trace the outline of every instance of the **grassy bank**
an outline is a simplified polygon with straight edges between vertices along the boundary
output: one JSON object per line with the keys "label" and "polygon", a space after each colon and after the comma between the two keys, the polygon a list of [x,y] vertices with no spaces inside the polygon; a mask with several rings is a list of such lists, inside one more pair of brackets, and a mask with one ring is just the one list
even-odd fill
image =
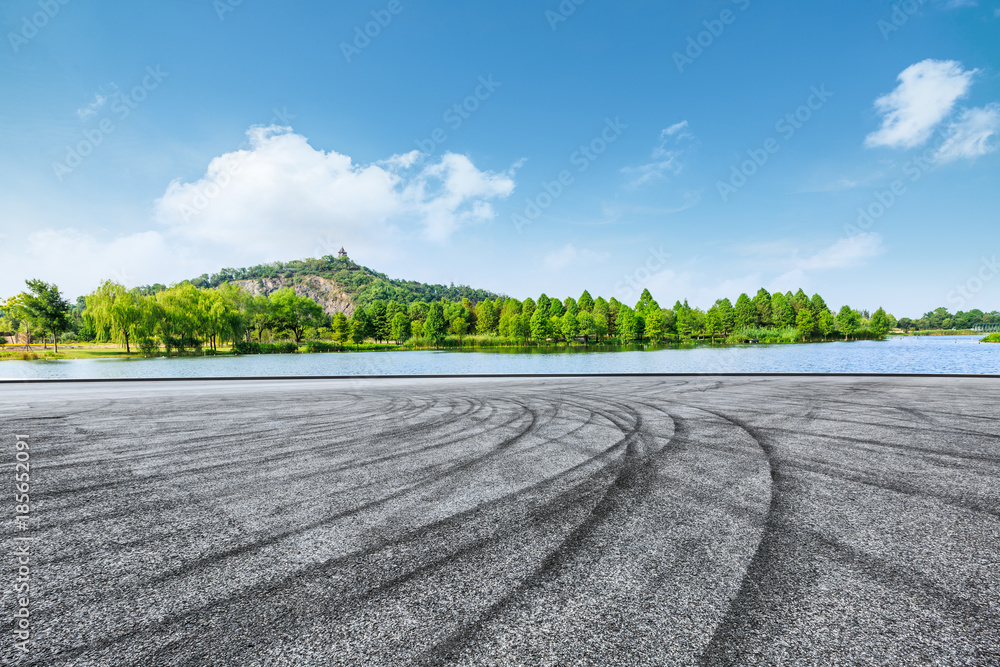
{"label": "grassy bank", "polygon": [[920,330],[900,333],[896,332],[888,334],[891,336],[945,336],[968,335],[976,335],[982,333],[971,330],[949,330],[938,329],[936,330]]}
{"label": "grassy bank", "polygon": [[[76,343],[60,347],[57,355],[50,346],[46,349],[36,345],[25,351],[24,346],[0,348],[0,360],[132,359],[165,357],[178,358],[230,355],[415,351],[466,351],[487,350],[501,352],[602,352],[650,350],[711,345],[715,346],[736,345],[749,343],[772,344],[813,343],[843,340],[835,335],[825,340],[816,338],[805,341],[799,339],[795,328],[761,328],[742,330],[729,336],[686,338],[671,334],[659,342],[626,342],[613,338],[600,341],[550,340],[545,342],[489,336],[450,336],[436,343],[424,338],[411,339],[402,344],[390,342],[338,343],[327,340],[312,340],[297,344],[289,341],[272,343],[240,342],[233,346],[220,346],[215,350],[208,348],[198,348],[169,352],[163,347],[142,350],[135,346],[128,354],[125,349],[108,344],[90,344]],[[867,332],[859,332],[851,340],[878,339]]]}

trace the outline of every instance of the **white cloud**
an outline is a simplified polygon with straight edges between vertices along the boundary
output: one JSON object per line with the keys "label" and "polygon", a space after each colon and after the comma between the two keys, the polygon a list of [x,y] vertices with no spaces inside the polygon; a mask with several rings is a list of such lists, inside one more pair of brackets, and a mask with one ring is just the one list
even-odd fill
{"label": "white cloud", "polygon": [[856,266],[871,258],[878,256],[884,252],[881,235],[873,233],[861,233],[849,238],[841,239],[832,245],[806,258],[797,260],[798,268],[804,270],[823,270],[849,268]]}
{"label": "white cloud", "polygon": [[251,148],[228,153],[212,160],[204,176],[192,183],[172,182],[155,206],[155,219],[170,233],[188,241],[226,246],[233,255],[298,257],[312,250],[320,238],[334,234],[345,244],[372,250],[378,256],[399,237],[419,234],[438,243],[445,241],[462,226],[490,220],[495,216],[491,201],[509,196],[515,186],[511,173],[480,172],[466,156],[446,153],[436,162],[411,170],[418,157],[410,153],[368,165],[354,164],[348,155],[314,149],[305,138],[284,127],[253,127],[248,133]]}
{"label": "white cloud", "polygon": [[997,150],[998,142],[989,140],[1000,133],[1000,105],[993,104],[986,107],[965,110],[956,121],[950,124],[946,132],[944,141],[935,154],[935,158],[942,163],[949,162],[959,158],[975,158]]}
{"label": "white cloud", "polygon": [[[111,279],[131,287],[148,283],[195,277],[191,272],[196,265],[168,244],[162,235],[154,231],[140,232],[111,239],[102,239],[90,234],[70,228],[61,230],[43,229],[31,233],[17,244],[17,252],[4,258],[4,264],[12,274],[26,278],[38,277],[58,285],[67,296],[72,297],[92,291],[102,280]],[[24,288],[22,283],[14,287],[19,291]]]}
{"label": "white cloud", "polygon": [[100,109],[105,105],[109,97],[98,93],[95,96],[93,101],[87,105],[76,110],[76,113],[81,120],[85,120],[97,114]]}
{"label": "white cloud", "polygon": [[[423,243],[426,250],[437,247],[464,226],[490,220],[495,214],[491,202],[509,195],[514,189],[513,170],[500,173],[481,171],[466,156],[447,153],[435,161],[417,166],[408,156],[396,156],[375,164],[357,165],[347,155],[315,149],[288,128],[256,127],[249,130],[250,148],[227,153],[211,160],[204,175],[192,182],[173,181],[153,206],[152,219],[133,233],[114,236],[69,229],[39,228],[16,239],[17,253],[2,253],[3,260],[13,275],[38,276],[57,283],[68,294],[87,293],[107,278],[133,285],[174,282],[230,266],[244,266],[334,253],[343,244],[353,256],[377,263],[410,255]],[[13,246],[5,240],[3,250]]]}
{"label": "white cloud", "polygon": [[808,284],[808,274],[812,272],[851,268],[862,265],[868,260],[883,254],[884,250],[881,236],[874,233],[863,233],[840,240],[832,245],[806,257],[794,256],[790,263],[792,267],[772,281],[769,290],[793,290]]}
{"label": "white cloud", "polygon": [[876,109],[884,115],[881,129],[867,136],[865,143],[868,147],[886,146],[896,148],[912,148],[926,142],[932,134],[935,127],[949,115],[958,99],[967,94],[977,70],[963,70],[961,64],[955,61],[939,61],[928,59],[910,66],[898,76],[899,86],[892,92],[875,100]]}
{"label": "white cloud", "polygon": [[683,138],[693,138],[693,134],[690,134],[688,120],[684,120],[667,127],[661,134],[661,139],[665,136],[667,137],[676,135],[678,139]]}
{"label": "white cloud", "polygon": [[605,261],[611,256],[607,253],[600,253],[585,249],[578,249],[572,243],[567,245],[546,255],[543,260],[544,266],[549,270],[554,272],[563,270],[575,265],[588,265]]}
{"label": "white cloud", "polygon": [[[648,163],[634,167],[625,167],[622,172],[634,175],[629,187],[639,187],[652,181],[662,178],[668,173],[679,174],[683,168],[681,159],[685,151],[696,139],[689,129],[688,121],[684,120],[674,124],[661,131],[659,144],[652,152],[653,162]],[[689,146],[682,147],[683,143]]]}

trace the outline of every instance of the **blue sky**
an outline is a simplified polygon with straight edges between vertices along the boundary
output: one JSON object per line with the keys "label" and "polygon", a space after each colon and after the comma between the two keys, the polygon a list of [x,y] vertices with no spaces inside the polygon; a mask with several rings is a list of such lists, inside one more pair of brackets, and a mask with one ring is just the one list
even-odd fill
{"label": "blue sky", "polygon": [[758,288],[818,291],[834,306],[885,307],[898,316],[914,316],[942,304],[954,309],[1000,308],[1000,186],[1000,0],[929,0],[918,2],[767,3],[749,0],[680,3],[582,1],[452,3],[404,0],[347,3],[180,0],[164,3],[97,2],[93,0],[8,0],[0,8],[0,266],[0,295],[16,294],[32,276],[56,282],[70,296],[85,294],[107,277],[132,285],[177,281],[217,269],[327,254],[344,245],[355,260],[396,277],[468,284],[515,296],[599,294],[634,303],[645,286],[664,306],[685,298],[700,306]]}

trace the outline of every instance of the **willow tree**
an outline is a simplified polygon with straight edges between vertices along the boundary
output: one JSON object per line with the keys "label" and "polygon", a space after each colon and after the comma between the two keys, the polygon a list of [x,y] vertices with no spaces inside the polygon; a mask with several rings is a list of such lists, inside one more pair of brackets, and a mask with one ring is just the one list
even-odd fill
{"label": "willow tree", "polygon": [[130,355],[130,344],[133,339],[143,335],[147,320],[141,302],[143,298],[136,290],[128,290],[122,285],[107,279],[93,294],[86,297],[86,306],[85,314],[95,331],[99,342],[110,341],[126,348],[126,353]]}
{"label": "willow tree", "polygon": [[2,321],[13,330],[15,345],[22,329],[24,330],[25,338],[25,349],[30,351],[32,324],[25,303],[26,296],[23,292],[7,299],[2,308],[4,315]]}

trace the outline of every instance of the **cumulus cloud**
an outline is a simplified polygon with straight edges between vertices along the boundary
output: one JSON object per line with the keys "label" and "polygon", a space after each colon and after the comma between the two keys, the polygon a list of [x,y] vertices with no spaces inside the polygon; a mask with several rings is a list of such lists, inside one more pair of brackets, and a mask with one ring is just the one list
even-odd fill
{"label": "cumulus cloud", "polygon": [[575,265],[587,265],[605,261],[611,256],[607,253],[600,253],[592,251],[588,249],[578,249],[572,243],[567,245],[546,255],[543,261],[544,266],[551,271],[560,271]]}
{"label": "cumulus cloud", "polygon": [[955,61],[940,61],[929,59],[910,66],[898,75],[899,84],[894,91],[877,99],[874,106],[883,116],[882,127],[866,137],[865,144],[869,147],[913,148],[926,142],[931,136],[935,127],[949,115],[957,101],[966,95],[978,70],[963,70],[961,64]]}
{"label": "cumulus cloud", "polygon": [[514,189],[513,172],[494,173],[478,170],[468,157],[447,152],[437,161],[414,168],[419,156],[408,152],[371,165],[355,164],[348,155],[313,148],[304,137],[285,127],[253,127],[248,133],[250,148],[227,153],[212,160],[203,176],[192,183],[173,181],[155,205],[154,219],[171,234],[187,240],[227,246],[249,254],[273,254],[277,249],[287,256],[301,256],[306,244],[311,251],[314,241],[335,233],[342,242],[373,249],[384,248],[391,237],[416,233],[431,241],[444,242],[462,226],[487,221],[496,216],[491,202],[509,196]]}
{"label": "cumulus cloud", "polygon": [[653,161],[639,166],[623,168],[623,172],[632,175],[631,187],[640,187],[652,181],[662,178],[669,173],[675,175],[680,173],[683,168],[682,159],[684,152],[697,140],[690,131],[688,121],[683,120],[668,127],[661,131],[658,145],[652,152]]}
{"label": "cumulus cloud", "polygon": [[965,110],[956,121],[949,125],[943,142],[935,154],[937,161],[943,163],[962,158],[974,158],[996,151],[999,143],[992,139],[1000,133],[1000,105],[993,104],[986,107]]}
{"label": "cumulus cloud", "polygon": [[153,205],[151,219],[137,225],[136,232],[116,236],[47,227],[19,237],[17,254],[5,259],[13,275],[44,276],[71,294],[91,291],[101,281],[109,278],[130,286],[159,282],[173,282],[230,266],[241,266],[334,253],[341,246],[373,263],[405,257],[421,244],[428,248],[440,245],[464,227],[489,221],[495,216],[494,202],[510,195],[514,188],[514,168],[498,173],[479,170],[467,156],[447,153],[433,161],[418,161],[409,153],[371,164],[357,164],[347,155],[313,148],[304,137],[282,127],[251,127],[248,147],[212,158],[203,174],[192,182],[172,181]]}

